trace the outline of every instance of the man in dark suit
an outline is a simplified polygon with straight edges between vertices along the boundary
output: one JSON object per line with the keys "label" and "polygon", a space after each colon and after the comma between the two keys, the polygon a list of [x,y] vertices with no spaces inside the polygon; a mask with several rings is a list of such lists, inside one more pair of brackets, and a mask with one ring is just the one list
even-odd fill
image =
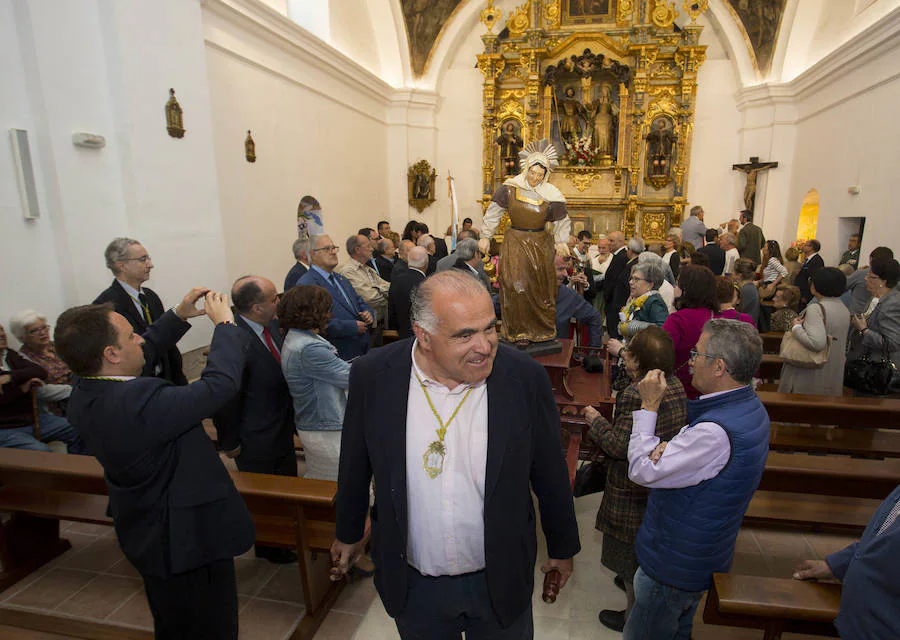
{"label": "man in dark suit", "polygon": [[618,317],[619,309],[613,309],[613,299],[617,281],[628,261],[625,245],[624,234],[618,230],[607,235],[610,247],[610,252],[613,256],[604,276],[602,288],[605,304],[605,312],[607,332],[610,338],[620,338],[617,327],[619,322]]}
{"label": "man in dark suit", "polygon": [[627,302],[630,295],[630,280],[632,269],[637,263],[639,254],[644,251],[645,245],[642,239],[637,236],[633,236],[628,242],[624,252],[627,258],[626,262],[618,276],[615,285],[611,304],[615,312],[615,320],[616,324],[614,328],[618,337],[615,339],[621,339],[617,329],[620,319],[619,314]]}
{"label": "man in dark suit", "polygon": [[[144,333],[151,324],[164,314],[165,309],[158,295],[148,288],[141,286],[147,281],[154,266],[146,249],[135,239],[120,237],[110,242],[105,251],[106,266],[111,270],[115,278],[110,287],[100,293],[94,301],[94,304],[112,303],[116,312],[125,317],[139,335]],[[179,385],[188,384],[182,370],[182,357],[176,345],[172,344],[168,350],[154,352],[152,357],[146,352],[143,375],[160,377]]]}
{"label": "man in dark suit", "polygon": [[453,255],[457,256],[453,268],[469,274],[478,279],[489,293],[491,293],[491,284],[490,279],[484,271],[476,268],[481,265],[483,256],[478,247],[478,241],[473,238],[462,240],[458,245]]}
{"label": "man in dark suit", "polygon": [[550,559],[541,568],[546,573],[556,569],[562,587],[570,575],[580,544],[565,460],[559,445],[559,419],[546,372],[535,360],[499,343],[492,300],[478,281],[453,269],[433,276],[419,286],[413,303],[415,337],[386,346],[355,362],[350,372],[350,391],[344,424],[338,485],[336,535],[332,548],[333,579],[340,579],[359,555],[369,509],[369,485],[375,476],[375,504],[371,513],[371,534],[376,586],[388,613],[395,618],[402,639],[457,637],[463,630],[470,639],[532,638],[533,630],[531,607],[537,546],[532,491],[537,496]]}
{"label": "man in dark suit", "polygon": [[336,347],[341,358],[348,361],[367,352],[370,344],[370,328],[374,323],[373,310],[358,294],[346,278],[335,271],[338,264],[338,248],[327,235],[312,236],[311,269],[300,280],[298,284],[319,286],[327,290],[332,297],[332,317],[328,323],[325,338]]}
{"label": "man in dark suit", "polygon": [[719,246],[718,239],[718,233],[716,229],[708,229],[706,232],[706,243],[703,247],[698,249],[698,252],[705,254],[709,260],[709,269],[716,275],[722,275],[725,265],[726,258],[724,250]]}
{"label": "man in dark suit", "polygon": [[408,268],[394,277],[389,290],[388,311],[391,326],[396,328],[401,339],[407,338],[413,335],[410,316],[411,294],[426,277],[425,272],[428,261],[428,256],[424,247],[413,247],[407,256],[409,263]]}
{"label": "man in dark suit", "polygon": [[[288,476],[297,476],[297,464],[293,438],[294,430],[292,399],[280,365],[280,352],[283,340],[276,316],[277,294],[274,284],[265,278],[246,276],[235,281],[231,291],[235,314],[235,323],[250,336],[250,347],[247,351],[240,390],[213,418],[216,427],[220,448],[235,459],[239,471]],[[294,562],[298,558],[292,550],[256,545],[256,556],[278,564]]]}
{"label": "man in dark suit", "polygon": [[[194,288],[174,310],[167,311],[140,337],[128,321],[108,304],[76,307],[59,316],[55,332],[56,350],[78,377],[68,403],[68,416],[103,468],[109,499],[109,510],[123,554],[141,574],[158,638],[237,638],[238,623],[234,557],[249,549],[255,537],[255,524],[200,422],[214,413],[238,391],[250,335],[235,326],[226,296]],[[140,377],[146,352],[169,349],[191,327],[185,319],[205,313],[215,324],[207,366],[198,382],[177,387],[156,377]],[[205,311],[196,310],[195,303],[205,294]]]}
{"label": "man in dark suit", "polygon": [[741,258],[747,258],[753,260],[755,264],[759,265],[761,258],[761,251],[766,241],[761,228],[753,223],[753,212],[744,209],[740,214],[740,219],[741,227],[738,233],[738,242],[737,247]]}
{"label": "man in dark suit", "polygon": [[297,284],[298,280],[309,270],[309,258],[307,254],[308,240],[299,238],[293,242],[292,250],[296,261],[294,266],[289,271],[284,282],[283,292],[285,292]]}
{"label": "man in dark suit", "polygon": [[824,268],[824,262],[819,253],[821,246],[818,240],[814,239],[810,239],[802,246],[802,251],[805,256],[805,260],[800,269],[795,277],[794,283],[800,290],[800,311],[809,303],[812,298],[810,286],[811,277],[814,272],[819,269]]}
{"label": "man in dark suit", "polygon": [[374,244],[373,256],[365,265],[374,270],[379,277],[388,282],[391,282],[391,274],[394,264],[394,247],[392,241],[386,238],[378,239]]}

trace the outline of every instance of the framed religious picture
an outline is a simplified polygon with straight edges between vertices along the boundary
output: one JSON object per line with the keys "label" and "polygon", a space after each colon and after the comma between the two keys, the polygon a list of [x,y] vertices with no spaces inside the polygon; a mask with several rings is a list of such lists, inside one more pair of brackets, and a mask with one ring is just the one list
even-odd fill
{"label": "framed religious picture", "polygon": [[615,11],[615,0],[563,0],[562,24],[577,24],[612,23],[616,22]]}
{"label": "framed religious picture", "polygon": [[428,206],[435,201],[435,192],[436,172],[426,160],[421,160],[409,168],[408,173],[408,193],[410,206],[414,207],[420,213]]}

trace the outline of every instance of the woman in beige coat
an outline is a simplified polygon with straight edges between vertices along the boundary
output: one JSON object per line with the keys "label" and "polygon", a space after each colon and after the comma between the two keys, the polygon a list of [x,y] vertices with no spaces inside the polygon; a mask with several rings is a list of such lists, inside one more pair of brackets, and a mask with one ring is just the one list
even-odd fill
{"label": "woman in beige coat", "polygon": [[814,299],[800,316],[794,320],[791,330],[795,338],[810,351],[821,352],[827,345],[827,337],[833,337],[827,362],[824,367],[817,369],[801,368],[785,363],[782,370],[779,388],[780,392],[834,396],[842,396],[846,345],[850,322],[849,312],[839,298],[846,286],[846,277],[838,268],[829,267],[816,270],[811,277],[811,291]]}

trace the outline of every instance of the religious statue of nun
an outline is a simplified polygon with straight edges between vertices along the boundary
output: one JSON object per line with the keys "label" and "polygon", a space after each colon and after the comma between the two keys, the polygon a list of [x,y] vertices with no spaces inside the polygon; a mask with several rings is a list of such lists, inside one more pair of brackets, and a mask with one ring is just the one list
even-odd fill
{"label": "religious statue of nun", "polygon": [[[480,246],[483,252],[487,253],[490,241],[504,213],[508,213],[512,225],[504,233],[498,266],[501,314],[501,339],[524,346],[528,343],[554,340],[556,335],[555,316],[556,296],[558,287],[554,269],[555,243],[567,242],[572,229],[563,194],[548,181],[550,172],[558,166],[556,147],[547,139],[530,142],[519,154],[521,173],[506,180],[494,194],[484,216]],[[546,222],[552,222],[551,230],[545,229]]]}

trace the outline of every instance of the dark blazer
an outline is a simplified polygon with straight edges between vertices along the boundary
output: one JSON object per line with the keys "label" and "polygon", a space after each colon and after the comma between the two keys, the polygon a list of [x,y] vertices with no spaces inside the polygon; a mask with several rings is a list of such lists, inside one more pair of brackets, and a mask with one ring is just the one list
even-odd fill
{"label": "dark blazer", "polygon": [[388,315],[391,328],[395,327],[400,338],[407,338],[413,335],[410,313],[412,292],[425,278],[423,273],[415,269],[408,268],[395,276],[391,283],[388,296]]}
{"label": "dark blazer", "polygon": [[752,260],[758,265],[761,261],[761,250],[766,241],[763,233],[760,227],[748,221],[740,230],[737,237],[738,242],[737,247],[741,258],[747,258]]}
{"label": "dark blazer", "polygon": [[[492,607],[505,627],[531,606],[537,545],[532,490],[538,498],[542,525],[550,558],[571,558],[581,549],[566,465],[560,443],[559,418],[547,374],[535,360],[501,344],[487,383],[488,407],[488,434],[484,505],[485,570]],[[346,543],[361,540],[368,511],[370,479],[375,478],[375,505],[371,512],[372,556],[377,568],[374,581],[388,613],[395,618],[404,611],[407,597],[407,545],[408,523],[406,454],[406,425],[412,342],[409,338],[380,348],[353,364],[350,374],[350,392],[343,426],[337,500],[336,537]]]}
{"label": "dark blazer", "polygon": [[631,294],[629,281],[633,267],[637,264],[637,256],[627,262],[618,276],[612,299],[612,307],[616,314],[618,320],[618,314],[627,302]]}
{"label": "dark blazer", "polygon": [[[159,377],[170,381],[178,385],[184,385],[188,383],[182,369],[182,357],[174,342],[169,349],[163,350],[154,350],[151,354],[148,348],[144,348],[145,365],[141,376],[154,376],[157,365],[161,366]],[[110,287],[103,291],[93,302],[99,304],[109,302],[113,303],[115,311],[125,317],[130,323],[136,333],[143,334],[149,328],[143,315],[138,312],[133,300],[115,278]],[[162,316],[165,310],[161,301],[157,294],[148,288],[141,288],[146,297],[151,319],[154,322]]]}
{"label": "dark blazer", "polygon": [[433,237],[435,244],[435,262],[440,259],[447,256],[449,253],[446,242],[443,238]]}
{"label": "dark blazer", "polygon": [[395,258],[392,269],[391,274],[392,281],[394,277],[401,273],[406,271],[409,269],[408,264],[406,261],[399,258]]}
{"label": "dark blazer", "polygon": [[298,260],[293,267],[289,271],[285,279],[284,284],[283,292],[288,290],[297,285],[299,280],[309,269],[300,262]]}
{"label": "dark blazer", "polygon": [[366,266],[376,271],[376,274],[380,276],[384,281],[390,282],[394,263],[383,256],[378,256],[373,258],[377,266],[376,270],[371,261],[366,263]]}
{"label": "dark blazer", "polygon": [[430,275],[436,272],[437,263],[437,259],[435,255],[428,255],[428,263],[426,271],[426,275]]}
{"label": "dark blazer", "polygon": [[[240,391],[214,415],[213,420],[216,427],[220,448],[228,452],[241,445],[241,452],[236,461],[274,461],[292,453],[294,449],[293,435],[294,431],[292,398],[279,363],[243,318],[235,313],[235,323],[248,334],[249,346],[242,374]],[[281,349],[283,340],[277,320],[273,320],[268,327],[277,348]]]}
{"label": "dark blazer", "polygon": [[[345,277],[335,271],[333,274],[339,285],[347,295],[346,298],[338,291],[315,269],[311,268],[300,280],[298,284],[321,286],[332,296],[332,317],[328,323],[325,338],[337,348],[339,356],[344,360],[350,360],[366,353],[369,348],[369,330],[362,334],[358,334],[356,321],[360,320],[359,314],[366,310],[374,316],[374,311],[359,295]],[[351,304],[347,304],[348,297]]]}
{"label": "dark blazer", "polygon": [[623,247],[619,252],[613,256],[605,274],[603,282],[603,293],[604,299],[607,305],[612,302],[615,286],[619,276],[622,272],[628,262],[627,249]]}
{"label": "dark blazer", "polygon": [[484,271],[476,269],[474,273],[471,268],[462,258],[456,260],[452,268],[462,271],[478,279],[490,294],[492,292],[490,279]]}
{"label": "dark blazer", "polygon": [[801,311],[812,298],[810,286],[812,274],[819,269],[824,268],[824,261],[820,255],[816,254],[803,263],[795,278],[794,283],[800,290],[801,301],[800,307]]}
{"label": "dark blazer", "polygon": [[[248,511],[200,422],[211,415],[238,391],[248,346],[246,332],[235,326],[221,325],[214,330],[207,365],[199,381],[186,386],[175,386],[157,377],[140,377],[126,382],[83,379],[77,380],[68,404],[68,418],[104,468],[109,498],[109,509],[123,553],[142,575],[166,578],[219,560],[230,559],[248,550],[255,540],[255,528]],[[162,315],[142,337],[155,348],[164,350],[174,344],[190,327],[170,311]]]}
{"label": "dark blazer", "polygon": [[900,569],[900,520],[896,520],[879,535],[879,531],[900,498],[899,485],[879,507],[869,522],[860,539],[842,550],[827,556],[825,560],[832,572],[843,584],[839,613],[834,623],[842,638],[849,640],[886,639],[900,637],[900,618],[885,613],[896,609],[900,596],[900,583],[896,578]]}
{"label": "dark blazer", "polygon": [[725,251],[715,243],[711,243],[706,245],[698,250],[709,258],[709,268],[716,276],[723,274],[725,263]]}

